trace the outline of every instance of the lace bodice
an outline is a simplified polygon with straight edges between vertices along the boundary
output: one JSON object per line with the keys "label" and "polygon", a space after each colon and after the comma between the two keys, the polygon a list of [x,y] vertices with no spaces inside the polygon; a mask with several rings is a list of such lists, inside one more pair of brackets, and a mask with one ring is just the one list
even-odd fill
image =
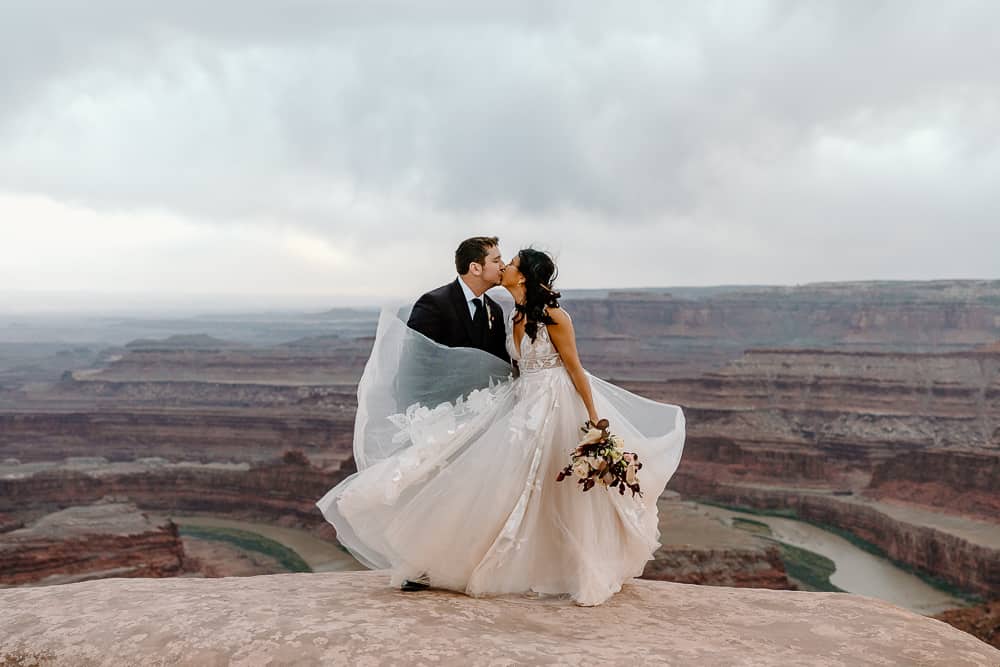
{"label": "lace bodice", "polygon": [[562,360],[551,341],[545,324],[539,322],[537,336],[533,342],[525,332],[520,342],[520,349],[516,349],[514,341],[514,328],[513,319],[515,311],[512,310],[507,319],[507,350],[512,360],[517,361],[521,373],[545,370],[563,366]]}

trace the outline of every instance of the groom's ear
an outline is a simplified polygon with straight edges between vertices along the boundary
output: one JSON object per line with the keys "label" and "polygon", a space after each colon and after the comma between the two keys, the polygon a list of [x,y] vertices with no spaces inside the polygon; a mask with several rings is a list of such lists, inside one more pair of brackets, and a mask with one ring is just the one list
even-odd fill
{"label": "groom's ear", "polygon": [[481,276],[483,271],[483,266],[476,262],[470,262],[468,272],[477,277]]}

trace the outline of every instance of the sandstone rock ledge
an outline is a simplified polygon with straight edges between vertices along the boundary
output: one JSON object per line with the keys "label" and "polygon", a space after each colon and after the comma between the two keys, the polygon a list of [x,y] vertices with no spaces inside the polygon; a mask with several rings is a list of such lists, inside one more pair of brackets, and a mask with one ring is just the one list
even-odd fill
{"label": "sandstone rock ledge", "polygon": [[388,576],[381,572],[276,575],[217,579],[111,579],[58,586],[0,590],[0,664],[18,654],[41,656],[41,665],[432,665],[626,664],[631,665],[1000,665],[1000,651],[945,624],[872,599],[848,595],[714,587],[636,580],[601,608],[581,608],[564,599],[529,599],[521,596],[478,600],[444,591],[405,593],[388,588]]}

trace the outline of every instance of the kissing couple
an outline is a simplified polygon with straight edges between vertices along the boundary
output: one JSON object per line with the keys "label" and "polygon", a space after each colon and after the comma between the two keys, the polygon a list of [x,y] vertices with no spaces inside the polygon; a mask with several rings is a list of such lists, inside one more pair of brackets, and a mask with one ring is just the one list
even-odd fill
{"label": "kissing couple", "polygon": [[[353,448],[358,471],[327,492],[316,504],[336,530],[339,541],[366,567],[389,570],[391,585],[410,591],[441,587],[474,596],[510,595],[564,596],[585,607],[602,604],[642,571],[660,545],[656,501],[679,464],[686,432],[682,408],[645,399],[587,373],[578,355],[574,325],[554,285],[558,271],[550,254],[531,248],[522,249],[505,265],[497,237],[473,237],[460,242],[455,252],[456,279],[421,296],[410,309],[383,308],[373,348],[359,385]],[[633,496],[600,485],[581,493],[582,485],[558,482],[582,434],[603,419],[642,461],[642,494]],[[507,290],[515,303],[509,313],[485,293],[498,285]]]}

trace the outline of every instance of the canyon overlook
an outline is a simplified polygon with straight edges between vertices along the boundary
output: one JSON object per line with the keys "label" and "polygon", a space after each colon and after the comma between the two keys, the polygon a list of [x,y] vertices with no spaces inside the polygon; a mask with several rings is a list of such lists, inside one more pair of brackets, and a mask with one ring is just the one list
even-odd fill
{"label": "canyon overlook", "polygon": [[840,594],[713,587],[640,580],[627,584],[608,604],[582,609],[563,599],[528,599],[516,596],[476,599],[438,590],[413,595],[389,588],[383,572],[296,574],[217,579],[115,579],[47,587],[0,590],[0,661],[60,666],[143,664],[154,660],[176,665],[327,664],[333,665],[462,664],[582,664],[596,659],[609,664],[782,665],[907,664],[979,667],[1000,663],[1000,651],[946,624],[870,598]]}
{"label": "canyon overlook", "polygon": [[[789,515],[847,533],[912,570],[989,601],[1000,593],[1000,282],[944,281],[929,283],[857,283],[778,288],[569,293],[565,302],[580,333],[580,352],[588,369],[642,395],[684,406],[689,435],[680,468],[668,488],[686,498],[747,509]],[[0,370],[0,538],[30,528],[61,510],[93,506],[109,496],[161,517],[184,512],[295,526],[332,542],[335,536],[311,503],[354,468],[351,453],[356,383],[371,347],[375,311],[333,312],[277,322],[265,319],[157,322],[130,341],[105,340],[59,357],[46,347],[36,359]],[[646,577],[684,582],[780,588],[794,587],[774,546],[708,520],[666,498],[673,524],[662,524],[664,547],[646,569]],[[57,372],[59,358],[73,364]]]}

